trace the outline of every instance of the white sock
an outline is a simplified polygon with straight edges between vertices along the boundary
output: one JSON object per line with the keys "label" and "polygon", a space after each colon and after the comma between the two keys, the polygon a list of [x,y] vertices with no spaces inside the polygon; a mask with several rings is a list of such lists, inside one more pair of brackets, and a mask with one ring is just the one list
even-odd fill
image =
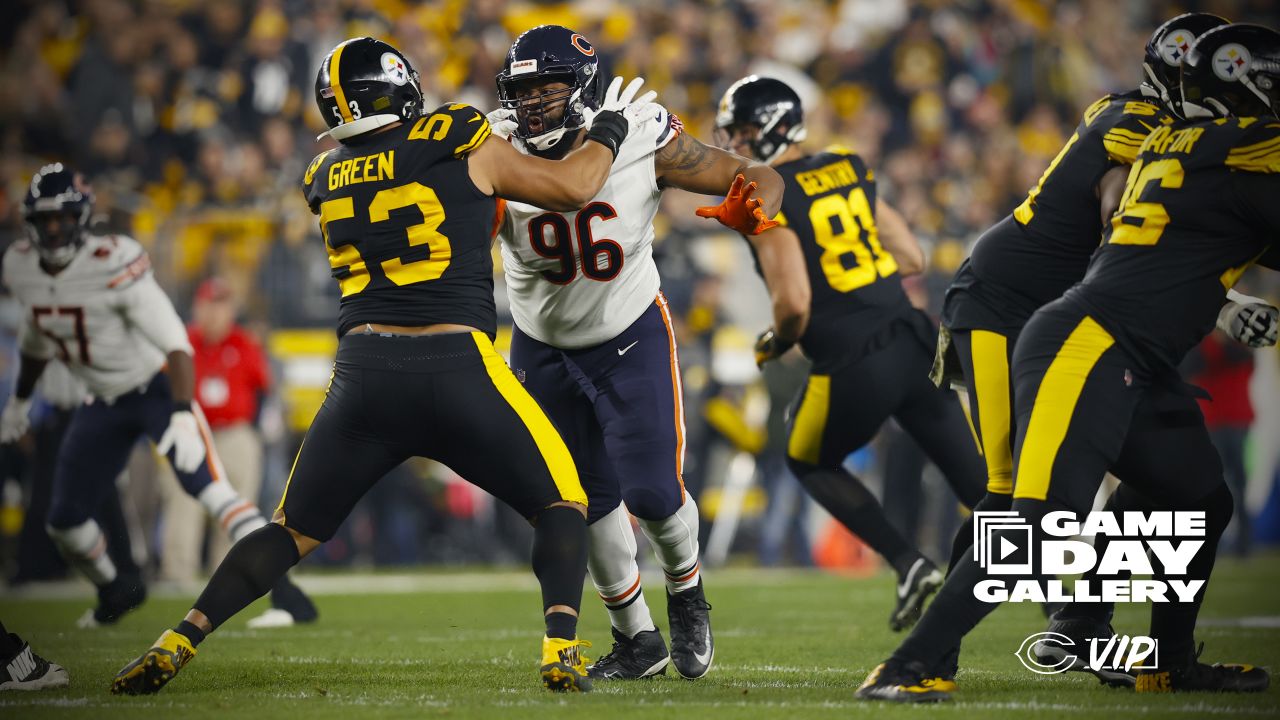
{"label": "white sock", "polygon": [[60,529],[49,526],[47,530],[50,536],[68,562],[98,586],[106,585],[117,577],[117,571],[107,551],[106,539],[99,526],[92,518],[72,528]]}
{"label": "white sock", "polygon": [[698,584],[700,576],[699,549],[698,539],[699,523],[698,509],[691,495],[686,494],[684,504],[671,516],[661,521],[639,520],[640,527],[649,539],[659,563],[663,567],[669,592],[676,593],[693,588]]}
{"label": "white sock", "polygon": [[230,484],[224,480],[212,482],[198,494],[197,499],[211,516],[216,519],[220,526],[231,538],[234,543],[267,523],[256,505],[242,498]]}
{"label": "white sock", "polygon": [[588,526],[589,540],[588,567],[594,584],[608,612],[612,626],[620,633],[630,638],[641,632],[656,629],[643,595],[636,558],[637,544],[625,507],[621,504],[610,513]]}

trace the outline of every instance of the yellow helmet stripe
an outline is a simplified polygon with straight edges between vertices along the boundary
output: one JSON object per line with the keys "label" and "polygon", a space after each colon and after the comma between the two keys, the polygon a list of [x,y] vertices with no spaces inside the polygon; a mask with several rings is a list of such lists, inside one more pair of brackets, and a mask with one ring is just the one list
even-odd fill
{"label": "yellow helmet stripe", "polygon": [[334,92],[335,99],[344,123],[349,123],[354,121],[351,111],[347,103],[344,92],[341,86],[339,73],[340,65],[340,59],[346,44],[351,41],[340,43],[333,51],[330,58],[329,73],[330,85]]}

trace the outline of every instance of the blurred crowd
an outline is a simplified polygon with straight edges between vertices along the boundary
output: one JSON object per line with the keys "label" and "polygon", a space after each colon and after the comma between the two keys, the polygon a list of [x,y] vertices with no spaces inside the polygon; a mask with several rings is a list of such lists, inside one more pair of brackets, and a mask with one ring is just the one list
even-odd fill
{"label": "blurred crowd", "polygon": [[[32,172],[46,160],[67,160],[87,173],[96,192],[98,229],[131,234],[149,249],[160,281],[181,308],[188,308],[202,280],[219,277],[246,327],[269,351],[276,381],[253,420],[266,438],[264,498],[273,501],[327,371],[338,294],[316,225],[298,188],[306,162],[325,145],[314,138],[324,127],[312,97],[317,66],[326,53],[346,36],[373,35],[401,47],[421,74],[428,107],[448,100],[495,108],[494,77],[514,36],[539,23],[567,24],[590,38],[610,73],[642,77],[690,132],[709,143],[718,97],[735,79],[750,73],[778,76],[797,88],[805,102],[810,145],[840,143],[865,156],[887,200],[903,213],[930,256],[930,271],[909,288],[920,305],[933,308],[974,237],[1019,204],[1094,98],[1138,84],[1144,39],[1162,20],[1191,9],[1275,24],[1272,0],[959,0],[679,0],[548,2],[496,0],[13,0],[0,9],[0,247],[23,235],[16,208]],[[690,406],[700,410],[690,433],[692,486],[710,494],[701,505],[715,513],[720,482],[740,452],[758,458],[762,476],[774,472],[766,454],[778,441],[782,405],[804,372],[781,367],[765,385],[745,352],[768,313],[743,243],[692,215],[699,198],[672,192],[656,222],[664,289],[679,313]],[[452,556],[453,546],[472,547],[473,519],[489,511],[463,487],[429,466],[405,466],[370,501],[371,515],[357,518],[333,553],[337,562],[360,556],[379,562],[414,562]],[[816,532],[803,532],[806,503],[788,486],[732,496],[743,527],[761,539],[766,561],[778,560],[783,544],[804,562],[815,557]],[[933,529],[917,517],[918,500],[903,500],[903,522]],[[373,551],[378,537],[397,539],[391,558]],[[5,310],[2,344],[11,352],[13,312]],[[501,541],[484,556],[466,560],[499,560],[507,551]],[[737,534],[708,541],[728,553]],[[876,468],[884,462],[873,454],[852,461]],[[1255,294],[1277,294],[1274,284],[1251,287]],[[499,308],[506,304],[499,271]]]}

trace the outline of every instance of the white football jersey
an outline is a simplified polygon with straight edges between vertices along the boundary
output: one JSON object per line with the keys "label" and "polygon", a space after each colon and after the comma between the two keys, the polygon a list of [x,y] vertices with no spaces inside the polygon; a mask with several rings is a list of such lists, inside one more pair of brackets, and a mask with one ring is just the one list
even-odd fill
{"label": "white football jersey", "polygon": [[16,243],[3,254],[3,281],[25,310],[18,343],[23,354],[44,359],[60,359],[83,381],[92,395],[109,400],[145,385],[165,365],[167,353],[177,350],[192,352],[183,323],[152,275],[148,254],[135,240],[121,235],[88,236],[73,260],[56,275],[42,269],[36,249],[28,240]]}
{"label": "white football jersey", "polygon": [[[652,304],[660,288],[660,278],[651,253],[654,236],[653,219],[659,206],[661,192],[657,184],[654,154],[673,139],[682,131],[679,119],[655,103],[645,121],[633,124],[620,148],[604,187],[586,206],[575,212],[558,213],[509,200],[499,232],[508,296],[515,323],[524,333],[546,344],[565,349],[589,347],[611,340],[633,323]],[[524,152],[518,141],[512,144]]]}

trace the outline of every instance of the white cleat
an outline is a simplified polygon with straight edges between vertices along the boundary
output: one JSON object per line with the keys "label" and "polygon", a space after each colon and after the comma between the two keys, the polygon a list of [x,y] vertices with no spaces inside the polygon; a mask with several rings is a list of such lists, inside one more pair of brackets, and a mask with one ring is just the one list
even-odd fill
{"label": "white cleat", "polygon": [[263,614],[249,620],[246,626],[250,629],[266,629],[290,627],[295,624],[295,620],[292,614],[285,610],[277,608],[269,608]]}

